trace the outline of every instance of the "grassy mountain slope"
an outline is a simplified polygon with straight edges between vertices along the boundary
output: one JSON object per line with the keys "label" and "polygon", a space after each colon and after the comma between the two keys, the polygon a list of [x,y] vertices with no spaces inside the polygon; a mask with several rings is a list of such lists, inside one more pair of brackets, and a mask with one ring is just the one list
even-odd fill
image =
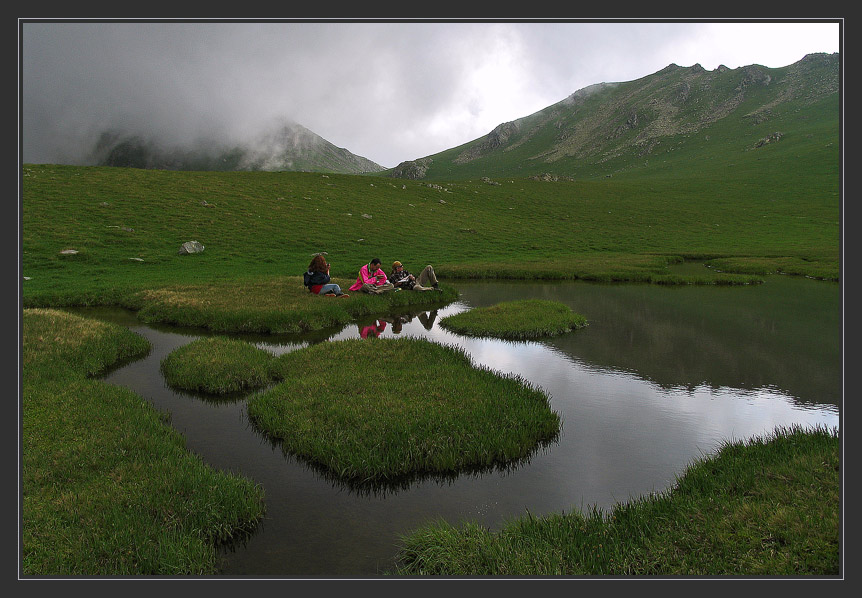
{"label": "grassy mountain slope", "polygon": [[671,65],[654,74],[631,82],[597,84],[579,91],[560,102],[527,117],[499,125],[486,136],[450,150],[405,163],[387,172],[393,176],[429,180],[446,180],[495,176],[533,176],[545,173],[579,179],[587,179],[610,176],[668,176],[723,175],[728,168],[746,168],[762,157],[754,150],[768,142],[793,143],[797,148],[811,144],[810,152],[838,142],[839,55],[813,54],[788,67],[773,69],[755,65],[730,70],[723,66],[710,72],[697,65],[687,68]]}

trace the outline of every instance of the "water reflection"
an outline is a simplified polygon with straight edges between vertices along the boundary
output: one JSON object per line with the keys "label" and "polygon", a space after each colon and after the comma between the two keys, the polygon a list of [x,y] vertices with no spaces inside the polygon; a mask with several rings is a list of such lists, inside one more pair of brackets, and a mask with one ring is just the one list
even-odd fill
{"label": "water reflection", "polygon": [[[300,349],[312,343],[362,337],[364,328],[373,326],[375,336],[419,337],[464,348],[476,364],[519,377],[546,390],[563,423],[559,439],[512,467],[455,476],[408,480],[387,488],[352,488],[285,453],[249,423],[244,398],[213,402],[167,388],[157,368],[167,353],[199,336],[202,332],[143,326],[129,313],[123,323],[152,341],[151,355],[111,372],[105,381],[130,387],[170,415],[172,423],[186,438],[188,447],[214,466],[245,475],[265,486],[268,513],[256,534],[223,553],[224,575],[369,576],[387,569],[397,549],[401,535],[431,520],[475,521],[495,529],[513,517],[565,512],[594,505],[606,509],[618,502],[667,488],[691,461],[718,448],[723,441],[746,438],[788,425],[839,427],[841,397],[840,298],[836,284],[770,278],[766,284],[749,288],[670,288],[640,285],[598,285],[567,283],[463,283],[461,300],[434,311],[392,314],[312,336],[242,337],[276,354]],[[438,319],[466,309],[524,297],[562,300],[590,320],[590,326],[556,338],[526,342],[463,337],[441,329]]]}

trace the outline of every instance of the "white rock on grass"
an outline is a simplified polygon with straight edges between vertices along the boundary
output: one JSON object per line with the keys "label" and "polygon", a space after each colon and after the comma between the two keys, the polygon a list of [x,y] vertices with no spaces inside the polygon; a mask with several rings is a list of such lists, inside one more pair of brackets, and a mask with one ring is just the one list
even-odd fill
{"label": "white rock on grass", "polygon": [[184,255],[198,253],[203,252],[205,248],[202,244],[197,241],[190,241],[182,244],[179,250],[179,255]]}

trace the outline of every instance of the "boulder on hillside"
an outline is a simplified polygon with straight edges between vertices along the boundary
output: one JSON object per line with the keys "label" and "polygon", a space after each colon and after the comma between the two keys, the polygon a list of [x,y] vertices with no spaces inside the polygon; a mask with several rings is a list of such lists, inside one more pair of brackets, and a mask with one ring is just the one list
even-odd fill
{"label": "boulder on hillside", "polygon": [[197,241],[190,241],[182,244],[179,250],[178,255],[185,255],[199,253],[203,252],[205,248],[202,244]]}

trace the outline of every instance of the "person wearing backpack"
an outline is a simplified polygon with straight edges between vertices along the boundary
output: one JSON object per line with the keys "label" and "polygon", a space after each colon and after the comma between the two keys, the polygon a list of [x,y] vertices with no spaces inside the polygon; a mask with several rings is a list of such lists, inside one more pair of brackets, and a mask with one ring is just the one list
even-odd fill
{"label": "person wearing backpack", "polygon": [[309,265],[308,270],[304,275],[304,284],[311,293],[331,297],[349,297],[349,295],[342,292],[340,285],[332,282],[329,274],[330,266],[322,255],[319,254],[314,257]]}

